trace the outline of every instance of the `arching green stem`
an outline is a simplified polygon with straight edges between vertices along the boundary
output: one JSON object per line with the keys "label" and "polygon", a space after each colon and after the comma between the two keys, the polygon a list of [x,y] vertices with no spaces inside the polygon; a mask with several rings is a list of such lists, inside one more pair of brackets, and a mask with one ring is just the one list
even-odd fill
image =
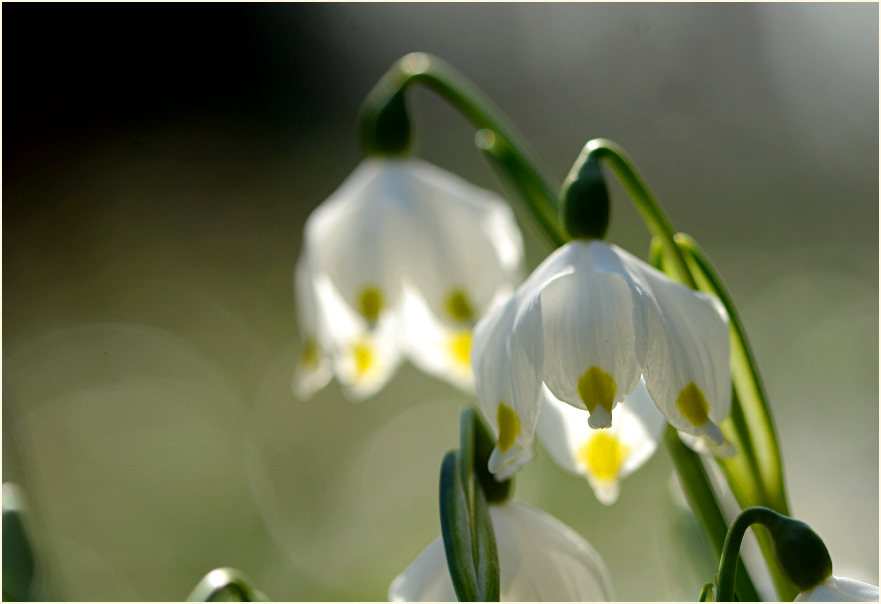
{"label": "arching green stem", "polygon": [[734,586],[737,574],[737,561],[739,557],[739,552],[746,529],[754,523],[760,520],[765,512],[764,508],[749,508],[741,513],[732,524],[726,536],[724,545],[720,560],[718,586],[716,592],[716,602],[727,602],[734,601]]}
{"label": "arching green stem", "polygon": [[586,160],[590,156],[595,156],[612,170],[621,182],[652,234],[658,237],[661,241],[665,255],[669,257],[671,262],[670,272],[673,277],[692,288],[697,286],[674,239],[675,231],[672,224],[637,170],[633,162],[620,145],[608,139],[598,138],[590,141],[586,144],[582,153]]}
{"label": "arching green stem", "polygon": [[531,151],[500,111],[479,89],[460,73],[441,59],[425,53],[411,53],[398,60],[380,80],[366,98],[359,119],[359,129],[361,140],[368,154],[405,153],[410,141],[409,120],[404,101],[405,92],[413,84],[423,84],[437,93],[457,109],[478,129],[491,133],[491,140],[484,138],[484,144],[477,145],[496,160],[497,166],[520,192],[534,217],[554,241],[562,241],[558,215],[557,195],[560,185],[543,170]]}
{"label": "arching green stem", "polygon": [[805,523],[760,506],[746,508],[734,521],[727,533],[719,567],[716,601],[722,602],[733,601],[739,551],[746,529],[756,523],[766,528],[768,537],[773,546],[774,560],[777,570],[790,584],[790,589],[793,593],[808,591],[820,584],[832,575],[832,562],[828,550],[820,537]]}

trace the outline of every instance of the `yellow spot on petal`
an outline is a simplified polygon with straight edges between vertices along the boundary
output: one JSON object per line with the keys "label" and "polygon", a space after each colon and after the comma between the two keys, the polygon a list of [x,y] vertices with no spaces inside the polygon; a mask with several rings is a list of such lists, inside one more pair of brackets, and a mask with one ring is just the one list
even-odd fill
{"label": "yellow spot on petal", "polygon": [[616,479],[622,463],[628,451],[627,447],[614,435],[604,431],[594,433],[593,437],[584,444],[578,452],[579,458],[593,476],[600,481],[612,481]]}
{"label": "yellow spot on petal", "polygon": [[455,362],[464,366],[470,367],[470,357],[472,338],[472,332],[469,330],[463,330],[453,334],[449,343],[449,351]]}
{"label": "yellow spot on petal", "polygon": [[375,287],[369,286],[361,290],[358,301],[360,313],[369,321],[376,321],[383,307],[383,296],[381,290]]}
{"label": "yellow spot on petal", "polygon": [[709,406],[705,397],[702,392],[694,382],[690,382],[679,394],[676,400],[676,405],[682,415],[688,422],[697,427],[703,426],[708,420],[708,412]]}
{"label": "yellow spot on petal", "polygon": [[578,392],[588,411],[592,414],[599,405],[611,414],[617,388],[616,382],[610,374],[595,366],[591,366],[579,379],[577,386]]}
{"label": "yellow spot on petal", "polygon": [[444,308],[451,317],[457,321],[464,322],[469,322],[473,320],[475,315],[474,311],[466,294],[460,289],[453,289],[445,300]]}
{"label": "yellow spot on petal", "polygon": [[319,357],[319,350],[314,338],[308,335],[305,339],[303,349],[300,358],[302,365],[310,369],[314,368],[318,365]]}
{"label": "yellow spot on petal", "polygon": [[497,422],[499,429],[498,447],[503,452],[509,450],[514,443],[516,438],[521,433],[521,427],[519,418],[513,409],[500,401],[497,411]]}
{"label": "yellow spot on petal", "polygon": [[352,347],[352,351],[355,363],[356,374],[358,378],[362,377],[368,372],[375,362],[374,353],[371,347],[368,343],[363,341],[355,343]]}

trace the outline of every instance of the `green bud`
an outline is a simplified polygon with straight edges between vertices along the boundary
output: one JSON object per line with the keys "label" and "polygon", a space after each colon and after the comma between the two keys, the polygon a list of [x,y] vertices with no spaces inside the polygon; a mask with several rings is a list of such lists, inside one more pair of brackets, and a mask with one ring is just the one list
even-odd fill
{"label": "green bud", "polygon": [[602,239],[606,234],[610,217],[610,205],[607,187],[597,157],[584,150],[572,167],[562,186],[560,196],[563,229],[570,239]]}
{"label": "green bud", "polygon": [[370,155],[385,154],[403,154],[408,151],[411,139],[411,126],[403,89],[392,95],[383,105],[377,106],[371,96],[365,102],[359,122],[359,132],[361,143],[366,154]]}
{"label": "green bud", "polygon": [[805,522],[777,514],[768,518],[764,518],[762,522],[769,532],[772,539],[774,553],[779,567],[794,586],[801,592],[805,592],[822,583],[832,575],[832,562],[828,551],[822,540]]}

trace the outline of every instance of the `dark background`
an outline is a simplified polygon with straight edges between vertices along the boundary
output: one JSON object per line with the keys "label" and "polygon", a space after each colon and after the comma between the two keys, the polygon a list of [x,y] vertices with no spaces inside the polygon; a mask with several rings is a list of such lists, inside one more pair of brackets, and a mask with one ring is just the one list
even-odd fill
{"label": "dark background", "polygon": [[[413,50],[433,51],[472,78],[522,131],[553,174],[562,179],[584,142],[600,135],[620,142],[633,156],[677,227],[700,240],[724,276],[744,319],[768,388],[781,437],[793,512],[814,527],[828,543],[838,574],[878,583],[878,7],[868,4],[3,4],[3,478],[23,485],[42,562],[41,588],[50,599],[182,599],[205,572],[221,564],[242,567],[272,599],[383,599],[388,582],[437,534],[436,484],[439,459],[456,441],[457,412],[471,398],[406,366],[376,398],[353,407],[334,383],[309,402],[293,399],[289,383],[297,348],[291,277],[305,217],[359,162],[355,117],[363,96],[394,60]],[[605,556],[621,599],[692,599],[714,567],[669,478],[671,465],[662,452],[623,484],[621,500],[609,509],[597,503],[585,482],[564,474],[542,452],[518,477],[517,497],[543,508],[579,530]],[[431,93],[417,89],[411,97],[420,155],[483,186],[505,192],[472,144],[473,128]],[[647,249],[647,233],[615,184],[610,240],[640,255]],[[546,254],[522,215],[531,267]]]}

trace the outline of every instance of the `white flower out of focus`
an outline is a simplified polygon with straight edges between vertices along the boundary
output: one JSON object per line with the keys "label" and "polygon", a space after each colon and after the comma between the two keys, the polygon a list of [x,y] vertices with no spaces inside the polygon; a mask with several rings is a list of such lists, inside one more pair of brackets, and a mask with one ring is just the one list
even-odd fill
{"label": "white flower out of focus", "polygon": [[295,284],[300,328],[304,340],[303,351],[294,376],[294,390],[306,397],[329,381],[330,366],[351,399],[371,396],[389,379],[405,355],[419,367],[469,391],[474,388],[470,359],[473,326],[492,306],[510,295],[522,278],[523,242],[510,207],[498,195],[470,184],[452,174],[416,158],[374,157],[366,158],[344,182],[306,221],[303,249],[296,271]]}
{"label": "white flower out of focus", "polygon": [[841,601],[864,602],[879,601],[879,587],[853,579],[831,576],[821,584],[806,592],[800,593],[794,601],[817,602]]}
{"label": "white flower out of focus", "polygon": [[[551,516],[519,502],[507,501],[505,503],[489,505],[489,510],[497,545],[500,577],[500,601],[610,601],[614,597],[607,568],[595,550],[577,533]],[[457,601],[447,562],[442,538],[438,537],[391,583],[388,595],[390,601]]]}
{"label": "white flower out of focus", "polygon": [[[476,326],[472,352],[477,394],[483,411],[499,440],[489,460],[489,468],[500,480],[509,477],[531,457],[531,445],[542,406],[542,388],[546,388],[555,399],[588,413],[588,424],[592,429],[613,427],[613,408],[634,392],[641,379],[656,408],[676,430],[722,444],[725,440],[717,425],[729,415],[731,400],[728,317],[717,298],[685,287],[616,246],[598,241],[574,240],[555,251],[529,277],[505,304],[496,308]],[[546,445],[554,439],[544,437]]]}

